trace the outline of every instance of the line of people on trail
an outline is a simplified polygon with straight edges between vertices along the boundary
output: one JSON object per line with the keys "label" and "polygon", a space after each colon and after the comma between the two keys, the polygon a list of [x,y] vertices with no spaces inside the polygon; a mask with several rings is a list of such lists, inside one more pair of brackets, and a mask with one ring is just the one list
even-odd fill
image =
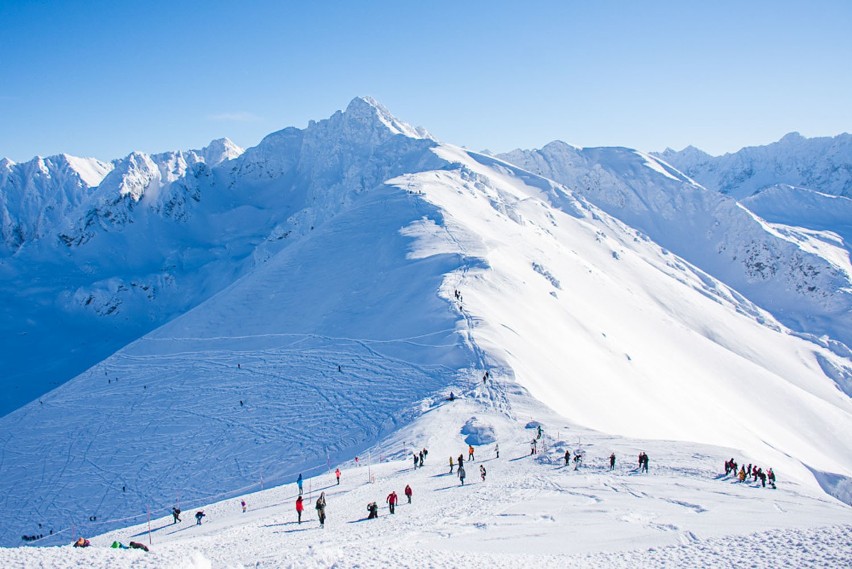
{"label": "line of people on trail", "polygon": [[727,476],[733,473],[739,482],[744,482],[750,478],[752,482],[760,481],[762,487],[766,487],[768,482],[770,488],[776,489],[776,476],[772,468],[768,468],[765,473],[761,467],[751,464],[745,465],[741,465],[739,471],[737,471],[737,462],[732,458],[725,462],[725,475]]}

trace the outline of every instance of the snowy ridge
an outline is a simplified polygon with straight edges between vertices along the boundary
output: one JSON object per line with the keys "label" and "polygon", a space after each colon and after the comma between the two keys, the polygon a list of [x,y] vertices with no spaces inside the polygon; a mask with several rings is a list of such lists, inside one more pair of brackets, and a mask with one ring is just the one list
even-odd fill
{"label": "snowy ridge", "polygon": [[844,133],[834,137],[806,138],[795,132],[787,135],[777,142],[765,146],[751,147],[718,157],[713,157],[690,146],[680,152],[668,149],[656,155],[707,187],[740,199],[750,196],[776,184],[785,184],[813,189],[827,194],[852,197],[852,135]]}
{"label": "snowy ridge", "polygon": [[573,188],[604,210],[645,233],[653,240],[731,286],[793,329],[818,336],[827,335],[847,345],[852,344],[852,327],[847,316],[852,308],[852,267],[847,256],[832,253],[824,256],[822,250],[803,245],[803,240],[787,232],[777,232],[733,199],[703,188],[670,166],[650,156],[620,148],[596,148],[578,149],[555,141],[539,150],[510,152],[500,157]]}

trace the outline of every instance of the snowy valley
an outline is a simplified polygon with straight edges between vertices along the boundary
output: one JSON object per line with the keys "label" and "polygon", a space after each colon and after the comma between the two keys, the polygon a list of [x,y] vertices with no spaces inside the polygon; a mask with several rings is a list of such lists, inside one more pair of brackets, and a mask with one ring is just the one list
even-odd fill
{"label": "snowy valley", "polygon": [[[733,565],[745,551],[772,564],[849,565],[852,530],[852,319],[847,207],[843,191],[808,194],[811,224],[784,215],[792,192],[779,184],[752,196],[710,186],[670,153],[654,156],[623,148],[580,149],[561,143],[494,157],[443,143],[397,119],[371,98],[358,98],[328,119],[274,133],[245,152],[223,139],[200,151],[131,156],[108,164],[62,156],[0,166],[0,207],[2,211],[5,361],[13,361],[0,430],[1,546],[21,545],[21,535],[44,535],[31,545],[65,545],[81,534],[92,538],[94,548],[0,548],[0,565],[118,567],[362,566],[383,560],[398,566],[517,565]],[[293,521],[294,479],[302,472],[310,483],[310,501],[327,490],[330,520],[326,529]],[[738,482],[721,468],[729,457],[778,472],[778,490]],[[363,523],[365,504],[407,484],[415,487],[415,503]],[[464,488],[448,472],[447,458],[465,452],[469,443],[478,449]],[[585,451],[586,461],[575,470],[560,463],[565,451]],[[109,543],[152,542],[151,552],[111,550]],[[424,468],[413,470],[409,456],[425,446],[430,451]],[[644,449],[652,458],[650,473],[639,473],[634,456]],[[187,517],[173,528],[164,515],[178,503]],[[529,455],[537,424],[543,427],[540,452]],[[203,507],[210,517],[198,528],[188,518]],[[329,473],[339,466],[345,472],[339,489]],[[619,458],[613,472],[604,463],[611,452]],[[486,481],[479,480],[479,460],[489,469]]]}

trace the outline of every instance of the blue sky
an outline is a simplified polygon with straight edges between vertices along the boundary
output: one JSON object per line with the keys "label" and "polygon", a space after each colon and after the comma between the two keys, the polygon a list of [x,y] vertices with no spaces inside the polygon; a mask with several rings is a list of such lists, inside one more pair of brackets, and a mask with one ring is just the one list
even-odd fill
{"label": "blue sky", "polygon": [[372,95],[404,121],[425,127],[442,141],[493,151],[538,147],[556,139],[583,146],[618,145],[650,150],[693,145],[715,154],[773,141],[793,130],[812,137],[852,132],[852,3],[844,0],[797,2],[542,1],[526,2],[459,0],[349,2],[219,1],[109,1],[65,2],[0,0],[0,155],[17,161],[63,152],[109,160],[136,150],[149,152],[202,147],[211,139],[226,136],[243,146],[252,146],[269,132],[327,117],[358,95]]}

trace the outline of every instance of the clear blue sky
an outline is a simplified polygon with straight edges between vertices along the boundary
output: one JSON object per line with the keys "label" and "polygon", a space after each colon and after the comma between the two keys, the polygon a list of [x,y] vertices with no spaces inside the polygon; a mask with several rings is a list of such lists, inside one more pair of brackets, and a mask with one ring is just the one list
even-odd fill
{"label": "clear blue sky", "polygon": [[214,138],[226,136],[243,146],[254,146],[264,135],[287,126],[304,127],[310,119],[324,119],[359,95],[372,95],[404,121],[427,128],[441,140],[478,149],[502,150],[539,147],[557,138],[580,146],[621,145],[652,151],[693,145],[715,154],[776,140],[794,129],[809,137],[852,132],[852,1],[559,1],[400,0],[376,1],[94,1],[77,2],[0,0],[0,155],[18,161],[61,152],[110,160],[136,150],[150,152],[201,147]]}

